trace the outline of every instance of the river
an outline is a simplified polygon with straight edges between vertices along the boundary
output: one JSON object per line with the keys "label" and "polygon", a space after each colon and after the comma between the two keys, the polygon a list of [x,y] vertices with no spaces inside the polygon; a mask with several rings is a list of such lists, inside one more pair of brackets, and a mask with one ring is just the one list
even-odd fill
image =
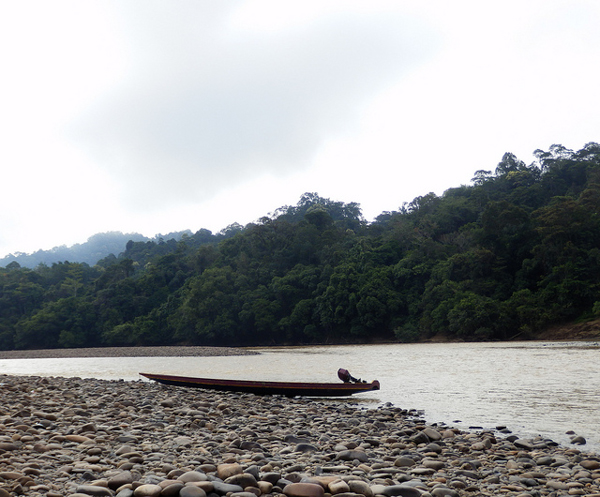
{"label": "river", "polygon": [[472,427],[493,428],[503,425],[521,437],[540,435],[564,444],[570,444],[569,430],[586,438],[588,444],[581,449],[600,452],[600,374],[598,370],[600,347],[598,342],[512,342],[504,343],[387,344],[381,345],[257,348],[259,355],[221,357],[153,357],[42,359],[18,359],[0,360],[0,374],[79,377],[86,378],[140,380],[138,372],[149,372],[220,378],[302,381],[335,381],[338,367],[347,368],[353,375],[367,380],[378,379],[382,386],[380,391],[359,394],[346,401],[365,407],[374,407],[389,402],[398,407],[421,411],[429,423],[443,423],[465,429]]}

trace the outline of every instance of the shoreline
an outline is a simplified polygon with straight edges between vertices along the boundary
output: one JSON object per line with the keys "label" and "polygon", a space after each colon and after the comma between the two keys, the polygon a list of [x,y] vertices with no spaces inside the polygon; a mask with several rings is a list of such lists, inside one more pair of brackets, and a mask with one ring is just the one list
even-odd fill
{"label": "shoreline", "polygon": [[11,401],[0,406],[0,496],[95,497],[258,497],[284,494],[288,497],[324,497],[337,494],[344,497],[433,497],[473,495],[500,495],[528,497],[534,495],[600,495],[600,457],[580,446],[560,446],[545,438],[520,439],[498,426],[495,430],[465,431],[451,426],[427,423],[418,413],[391,406],[365,409],[341,400],[321,400],[251,395],[178,388],[145,381],[132,382],[70,378],[0,375],[0,394]]}
{"label": "shoreline", "polygon": [[186,357],[195,356],[199,357],[222,356],[257,355],[258,353],[244,348],[195,346],[144,346],[140,347],[119,347],[52,349],[20,350],[0,351],[0,359],[27,359],[50,358],[85,358],[90,357],[94,358],[107,357]]}
{"label": "shoreline", "polygon": [[[104,347],[86,348],[42,349],[0,351],[0,360],[9,359],[74,358],[127,357],[194,357],[260,355],[256,348],[286,348],[312,346],[337,346],[372,345],[399,344],[399,342],[376,342],[378,343],[357,344],[349,343],[327,344],[291,345],[235,347],[203,346],[187,346],[183,345],[175,346]],[[575,333],[571,338],[565,331],[566,327],[557,328],[551,332],[537,336],[533,339],[523,341],[534,342],[553,342],[557,343],[570,342],[593,342],[600,341],[600,320],[596,320],[591,333],[588,327],[584,332]],[[430,344],[439,344],[461,342],[457,340],[449,340],[443,336],[435,336],[430,339],[413,343]],[[585,328],[585,325],[578,325],[578,329]],[[504,342],[518,341],[522,340],[512,340]]]}

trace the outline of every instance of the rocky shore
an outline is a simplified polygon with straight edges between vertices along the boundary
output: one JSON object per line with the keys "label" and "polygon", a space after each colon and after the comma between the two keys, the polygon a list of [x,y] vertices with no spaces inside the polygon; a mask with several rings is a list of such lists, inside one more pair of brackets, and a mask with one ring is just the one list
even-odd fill
{"label": "rocky shore", "polygon": [[227,356],[257,354],[250,350],[242,348],[222,347],[180,346],[165,346],[161,347],[120,347],[86,348],[47,349],[31,350],[20,350],[0,351],[0,359],[26,359],[49,358],[74,358],[97,357],[184,357],[195,356],[199,357],[218,356]]}
{"label": "rocky shore", "polygon": [[184,389],[142,381],[132,382],[0,375],[0,497],[16,496],[135,497],[254,497],[283,494],[289,497],[395,497],[489,496],[600,495],[600,457],[575,446],[562,447],[547,439],[518,439],[501,427],[488,431],[464,432],[453,427],[427,424],[417,413],[389,405],[373,409],[359,408],[342,400],[291,399]]}

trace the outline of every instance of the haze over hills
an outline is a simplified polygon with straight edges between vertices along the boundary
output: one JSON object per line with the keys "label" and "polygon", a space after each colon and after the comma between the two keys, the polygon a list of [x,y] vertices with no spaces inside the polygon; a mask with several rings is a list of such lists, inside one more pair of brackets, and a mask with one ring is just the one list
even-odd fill
{"label": "haze over hills", "polygon": [[54,263],[67,261],[94,265],[100,260],[112,254],[116,256],[125,251],[127,242],[131,240],[135,242],[141,242],[167,240],[173,239],[179,241],[183,236],[193,234],[189,229],[184,231],[174,232],[165,235],[159,234],[151,238],[138,233],[123,233],[119,231],[114,231],[96,234],[88,238],[86,242],[69,246],[63,245],[54,247],[49,250],[38,250],[30,254],[19,252],[9,254],[0,260],[0,267],[5,267],[14,261],[23,267],[33,268],[41,264],[50,265]]}

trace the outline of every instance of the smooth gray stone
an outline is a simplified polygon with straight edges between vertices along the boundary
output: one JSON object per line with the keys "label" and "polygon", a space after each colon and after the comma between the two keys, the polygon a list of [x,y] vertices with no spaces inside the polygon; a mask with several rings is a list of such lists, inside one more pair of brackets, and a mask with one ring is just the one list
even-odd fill
{"label": "smooth gray stone", "polygon": [[427,427],[421,431],[432,441],[436,441],[441,439],[442,435],[435,429],[431,427]]}
{"label": "smooth gray stone", "polygon": [[319,450],[316,446],[308,443],[298,443],[295,448],[295,452],[314,452]]}
{"label": "smooth gray stone", "polygon": [[131,471],[124,471],[114,476],[108,480],[108,486],[110,489],[115,490],[119,488],[123,485],[128,484],[133,482],[133,476]]}
{"label": "smooth gray stone", "polygon": [[427,444],[431,442],[431,441],[427,435],[427,434],[423,433],[423,431],[421,431],[416,434],[411,437],[410,436],[410,441],[418,445],[421,444]]}
{"label": "smooth gray stone", "polygon": [[280,473],[273,472],[269,472],[262,475],[261,480],[264,481],[268,482],[274,485],[276,485],[278,481],[279,481],[281,477]]}
{"label": "smooth gray stone", "polygon": [[396,460],[394,464],[395,466],[402,467],[408,467],[413,466],[417,463],[411,458],[406,456],[401,456],[396,459]]}
{"label": "smooth gray stone", "polygon": [[257,481],[255,477],[251,474],[247,473],[241,473],[243,474],[234,475],[228,478],[224,482],[225,484],[236,485],[242,488],[251,487],[257,487]]}
{"label": "smooth gray stone", "polygon": [[216,494],[224,495],[230,492],[242,492],[244,489],[240,486],[217,481],[213,481],[214,490]]}
{"label": "smooth gray stone", "polygon": [[352,492],[343,492],[339,493],[336,493],[335,496],[338,497],[363,497],[363,494],[356,493]]}
{"label": "smooth gray stone", "polygon": [[299,444],[302,443],[309,443],[309,440],[297,437],[293,435],[286,435],[284,439],[287,443]]}
{"label": "smooth gray stone", "polygon": [[534,445],[531,441],[527,440],[518,439],[513,442],[513,443],[516,447],[521,448],[528,450],[532,450],[534,449]]}
{"label": "smooth gray stone", "polygon": [[180,491],[184,486],[184,484],[180,482],[176,482],[178,483],[173,483],[163,488],[163,489],[161,493],[161,497],[174,497],[178,496]]}
{"label": "smooth gray stone", "polygon": [[430,491],[430,494],[434,497],[459,497],[459,493],[456,490],[445,487],[437,487]]}
{"label": "smooth gray stone", "polygon": [[518,482],[528,487],[532,487],[540,485],[539,484],[536,479],[530,478],[521,478]]}
{"label": "smooth gray stone", "polygon": [[403,484],[401,485],[394,485],[386,487],[383,491],[383,495],[387,497],[394,497],[398,496],[403,497],[421,497],[421,492],[416,488]]}
{"label": "smooth gray stone", "polygon": [[179,475],[177,479],[185,483],[190,482],[196,482],[205,481],[209,478],[204,473],[197,471],[188,471],[180,475]]}
{"label": "smooth gray stone", "polygon": [[257,465],[253,465],[246,468],[245,473],[251,474],[257,481],[261,479],[260,476],[260,469]]}
{"label": "smooth gray stone", "polygon": [[179,490],[179,497],[206,497],[206,493],[205,492],[202,488],[194,486],[195,485],[188,485],[190,486],[185,486]]}
{"label": "smooth gray stone", "polygon": [[343,451],[337,454],[336,459],[348,461],[357,460],[361,462],[368,462],[369,458],[365,452],[354,450],[346,450],[348,451]]}
{"label": "smooth gray stone", "polygon": [[144,484],[134,489],[134,496],[139,497],[156,497],[161,494],[162,489],[159,485],[151,484]]}
{"label": "smooth gray stone", "polygon": [[240,449],[244,450],[248,450],[257,449],[262,451],[264,450],[263,448],[259,443],[251,441],[242,441],[240,445]]}
{"label": "smooth gray stone", "polygon": [[77,487],[76,492],[94,496],[95,497],[111,497],[115,494],[109,489],[104,487],[91,485],[81,485]]}
{"label": "smooth gray stone", "polygon": [[356,494],[360,494],[366,497],[373,497],[373,492],[369,484],[361,480],[352,480],[347,482],[350,490],[350,491]]}
{"label": "smooth gray stone", "polygon": [[466,470],[460,470],[455,473],[458,475],[464,476],[471,479],[480,479],[481,477],[477,472]]}
{"label": "smooth gray stone", "polygon": [[439,454],[442,452],[442,448],[439,444],[435,443],[430,443],[426,446],[425,450],[428,452],[434,452],[438,454]]}

